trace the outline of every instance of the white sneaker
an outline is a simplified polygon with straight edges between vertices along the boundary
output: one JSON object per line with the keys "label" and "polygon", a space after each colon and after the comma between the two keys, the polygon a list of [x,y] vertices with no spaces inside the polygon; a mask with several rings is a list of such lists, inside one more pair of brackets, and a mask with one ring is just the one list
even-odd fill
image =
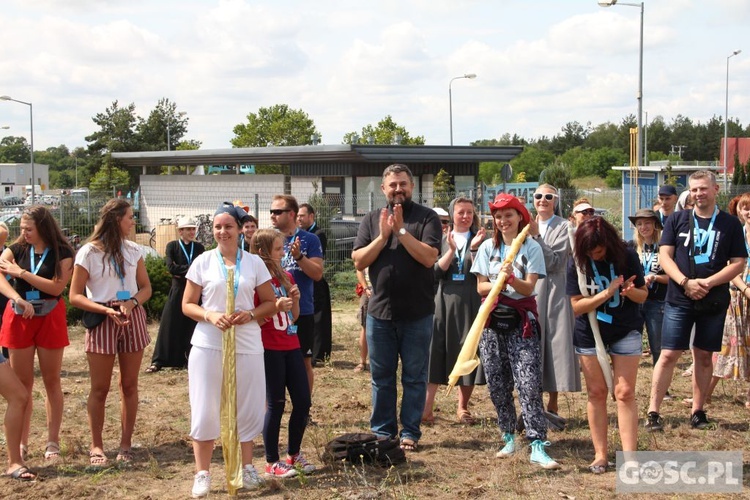
{"label": "white sneaker", "polygon": [[192,498],[200,498],[205,497],[209,494],[210,490],[211,477],[209,472],[204,470],[205,471],[199,471],[194,477],[194,482],[192,490]]}
{"label": "white sneaker", "polygon": [[260,477],[253,465],[249,464],[243,468],[243,485],[244,489],[249,490],[256,489],[263,485],[266,481],[261,477]]}

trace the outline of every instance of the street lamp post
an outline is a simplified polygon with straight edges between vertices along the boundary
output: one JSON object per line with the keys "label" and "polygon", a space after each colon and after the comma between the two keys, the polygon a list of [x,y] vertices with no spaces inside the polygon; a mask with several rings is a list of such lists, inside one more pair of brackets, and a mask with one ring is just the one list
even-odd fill
{"label": "street lamp post", "polygon": [[723,149],[724,157],[724,189],[725,193],[728,193],[728,102],[729,80],[729,60],[733,57],[741,53],[741,49],[736,50],[726,58],[726,82],[725,105],[725,115],[724,138],[724,145]]}
{"label": "street lamp post", "polygon": [[33,108],[32,103],[14,99],[6,95],[0,96],[0,100],[15,102],[29,106],[30,118],[30,149],[31,181],[31,204],[35,204],[35,186],[36,182],[35,175],[34,152],[33,129]]}
{"label": "street lamp post", "polygon": [[643,49],[644,45],[643,41],[644,29],[644,2],[636,3],[632,3],[618,2],[618,0],[599,0],[598,5],[602,7],[610,7],[614,5],[620,5],[636,7],[640,7],[640,28],[639,61],[639,74],[637,98],[638,104],[637,127],[637,138],[636,151],[637,155],[636,166],[646,166],[647,161],[644,156],[643,123],[642,119],[643,115],[643,105],[642,101],[643,93]]}
{"label": "street lamp post", "polygon": [[452,114],[452,91],[451,87],[454,80],[461,79],[475,79],[478,75],[471,73],[469,74],[464,74],[464,75],[452,78],[449,82],[449,107],[450,129],[450,145],[453,146],[453,137]]}

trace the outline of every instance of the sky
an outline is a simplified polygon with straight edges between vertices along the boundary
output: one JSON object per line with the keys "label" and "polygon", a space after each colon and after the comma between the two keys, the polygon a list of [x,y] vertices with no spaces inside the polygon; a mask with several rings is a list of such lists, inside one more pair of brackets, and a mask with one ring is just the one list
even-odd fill
{"label": "sky", "polygon": [[[186,138],[201,141],[203,149],[231,147],[232,129],[260,108],[282,103],[309,114],[326,144],[341,144],[344,134],[378,122],[388,114],[413,136],[422,135],[429,145],[450,145],[449,103],[452,107],[454,145],[516,133],[525,138],[556,135],[567,122],[617,123],[637,110],[640,8],[621,4],[603,9],[595,0],[383,0],[367,2],[276,0],[5,0],[0,15],[0,94],[33,104],[34,149],[86,146],[85,136],[98,130],[91,119],[117,100],[124,106],[134,102],[137,114],[145,118],[160,98],[169,98],[189,120]],[[650,119],[661,114],[668,123],[679,113],[701,123],[725,113],[727,57],[739,48],[746,50],[729,60],[729,115],[747,126],[750,121],[750,55],[750,0],[645,0],[644,17],[643,109]],[[0,100],[0,136],[29,136],[29,107]],[[472,73],[477,79],[453,78]]]}

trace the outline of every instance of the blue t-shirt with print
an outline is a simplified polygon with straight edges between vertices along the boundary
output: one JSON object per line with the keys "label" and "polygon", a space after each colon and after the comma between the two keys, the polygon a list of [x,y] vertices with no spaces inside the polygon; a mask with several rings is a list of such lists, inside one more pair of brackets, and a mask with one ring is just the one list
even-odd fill
{"label": "blue t-shirt with print", "polygon": [[299,237],[301,253],[308,258],[323,258],[323,253],[321,244],[319,239],[316,235],[298,228],[293,235],[285,238],[284,243],[284,256],[282,259],[282,267],[292,275],[300,291],[300,315],[310,315],[314,314],[313,292],[314,286],[314,280],[305,274],[300,267],[291,254],[290,247],[295,238]]}
{"label": "blue t-shirt with print", "polygon": [[[500,248],[495,247],[493,239],[487,239],[480,246],[471,269],[471,273],[488,277],[490,282],[494,284],[497,279],[503,261],[510,247],[502,243]],[[539,278],[545,278],[546,270],[543,253],[539,244],[531,238],[527,238],[517,254],[513,262],[513,273],[516,278],[525,279],[528,274],[537,274]],[[520,300],[527,297],[516,292],[509,284],[503,294],[512,299]],[[531,296],[535,295],[534,291]]]}

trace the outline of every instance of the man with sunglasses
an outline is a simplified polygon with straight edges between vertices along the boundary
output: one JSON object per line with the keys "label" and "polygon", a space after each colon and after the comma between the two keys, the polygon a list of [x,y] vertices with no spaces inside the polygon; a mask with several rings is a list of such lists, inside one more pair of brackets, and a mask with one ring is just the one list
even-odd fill
{"label": "man with sunglasses", "polygon": [[311,394],[313,389],[314,376],[312,362],[314,334],[314,282],[320,280],[323,275],[323,252],[320,240],[316,235],[298,227],[296,222],[299,206],[295,198],[289,195],[274,195],[270,211],[272,226],[285,235],[284,254],[282,265],[285,270],[291,273],[300,291],[300,313],[295,326],[304,358]]}

